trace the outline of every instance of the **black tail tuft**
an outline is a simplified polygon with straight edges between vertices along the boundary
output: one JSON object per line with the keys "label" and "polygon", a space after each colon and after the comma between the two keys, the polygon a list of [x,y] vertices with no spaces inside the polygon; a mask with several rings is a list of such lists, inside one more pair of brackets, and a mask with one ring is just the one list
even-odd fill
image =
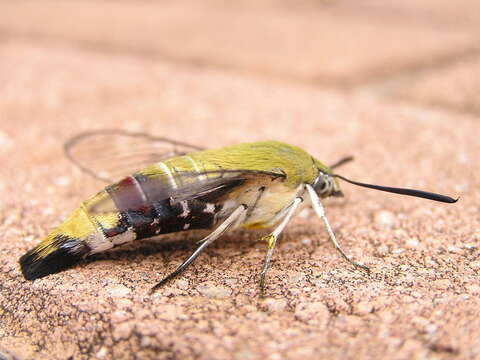
{"label": "black tail tuft", "polygon": [[20,258],[21,270],[26,280],[34,280],[66,269],[78,263],[85,255],[89,253],[90,249],[83,241],[66,237],[62,235],[60,236],[56,236],[51,245],[52,249],[46,256],[42,256],[41,248],[37,247],[29,251]]}

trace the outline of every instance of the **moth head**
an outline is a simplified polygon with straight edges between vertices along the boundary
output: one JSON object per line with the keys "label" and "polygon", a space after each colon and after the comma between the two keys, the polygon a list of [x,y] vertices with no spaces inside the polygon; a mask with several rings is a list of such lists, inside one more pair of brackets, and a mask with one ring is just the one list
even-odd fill
{"label": "moth head", "polygon": [[327,167],[319,162],[318,160],[313,160],[319,172],[319,174],[314,183],[314,188],[318,195],[322,198],[330,196],[343,196],[338,183],[338,179],[340,179],[354,185],[367,188],[393,193],[422,198],[447,203],[454,203],[459,200],[448,196],[430,192],[420,190],[404,188],[400,188],[363,183],[351,180],[339,174],[333,173],[333,169],[338,167],[353,160],[353,157],[349,156],[339,160],[339,161],[329,167]]}
{"label": "moth head", "polygon": [[[341,195],[338,183],[338,179],[340,179],[351,184],[362,187],[387,192],[427,199],[440,202],[449,203],[454,203],[459,200],[448,196],[430,192],[420,190],[405,188],[400,188],[371,184],[363,183],[351,180],[339,174],[333,173],[332,169],[336,168],[353,160],[352,155],[339,160],[338,162],[323,170],[319,168],[319,174],[317,189],[318,187],[317,194],[324,187],[324,195],[321,197],[331,196],[335,196],[335,192],[339,191]],[[322,176],[328,180],[322,180],[327,183],[324,185],[320,179]]]}

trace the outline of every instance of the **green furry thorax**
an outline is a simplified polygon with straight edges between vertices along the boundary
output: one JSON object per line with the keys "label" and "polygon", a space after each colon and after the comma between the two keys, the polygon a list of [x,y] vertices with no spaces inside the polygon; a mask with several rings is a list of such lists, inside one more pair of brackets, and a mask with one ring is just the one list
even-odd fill
{"label": "green furry thorax", "polygon": [[319,168],[323,171],[330,172],[328,168],[299,147],[275,141],[262,141],[264,142],[244,143],[226,147],[188,154],[193,159],[200,164],[207,170],[218,170],[218,168],[229,170],[239,170],[243,169],[276,172],[286,174],[285,185],[296,187],[303,183],[307,183],[312,184],[318,176]]}

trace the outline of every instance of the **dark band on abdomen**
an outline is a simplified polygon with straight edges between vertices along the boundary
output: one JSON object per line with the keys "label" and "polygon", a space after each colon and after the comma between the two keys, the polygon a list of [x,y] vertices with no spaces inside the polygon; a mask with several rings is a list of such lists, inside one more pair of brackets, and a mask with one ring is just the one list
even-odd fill
{"label": "dark band on abdomen", "polygon": [[136,235],[136,239],[141,239],[163,234],[193,229],[211,229],[215,224],[215,214],[221,210],[221,206],[211,204],[193,200],[171,203],[170,198],[135,210],[129,210],[120,212],[120,220],[115,228],[104,229],[104,232],[107,237],[113,237],[132,230]]}
{"label": "dark band on abdomen", "polygon": [[107,238],[112,238],[130,231],[134,233],[129,240],[122,238],[119,243],[136,239],[141,239],[163,234],[192,229],[211,229],[215,224],[215,216],[223,206],[214,204],[215,201],[240,183],[236,182],[227,186],[220,186],[211,193],[195,199],[179,201],[174,202],[171,196],[174,189],[172,184],[166,178],[147,176],[139,173],[128,177],[106,188],[109,195],[120,216],[118,223],[112,228],[101,228]]}

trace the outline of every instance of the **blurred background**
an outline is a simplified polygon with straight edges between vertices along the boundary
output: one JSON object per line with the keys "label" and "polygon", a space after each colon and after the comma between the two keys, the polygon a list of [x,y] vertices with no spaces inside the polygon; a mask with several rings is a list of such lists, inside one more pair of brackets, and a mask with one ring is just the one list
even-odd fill
{"label": "blurred background", "polygon": [[[238,123],[256,117],[255,122],[295,120],[298,127],[301,118],[282,110],[277,114],[262,114],[256,103],[263,103],[262,108],[270,107],[277,95],[265,90],[264,83],[277,84],[281,88],[308,87],[311,94],[320,91],[336,94],[358,93],[379,99],[384,103],[415,104],[447,111],[478,115],[480,111],[478,82],[480,69],[480,4],[472,0],[451,1],[447,0],[404,1],[376,0],[353,1],[339,0],[193,1],[41,1],[0,1],[0,100],[3,122],[16,116],[17,109],[66,112],[77,110],[68,120],[78,126],[93,114],[118,106],[122,114],[95,116],[94,126],[124,126],[159,132],[177,135],[174,129],[178,121],[200,121],[211,118],[229,126],[221,136],[228,136]],[[153,125],[146,119],[155,116],[159,123]],[[253,127],[246,138],[257,137]],[[317,111],[325,111],[325,104],[318,104]],[[240,95],[238,87],[250,88]],[[234,107],[237,114],[224,113]]]}

